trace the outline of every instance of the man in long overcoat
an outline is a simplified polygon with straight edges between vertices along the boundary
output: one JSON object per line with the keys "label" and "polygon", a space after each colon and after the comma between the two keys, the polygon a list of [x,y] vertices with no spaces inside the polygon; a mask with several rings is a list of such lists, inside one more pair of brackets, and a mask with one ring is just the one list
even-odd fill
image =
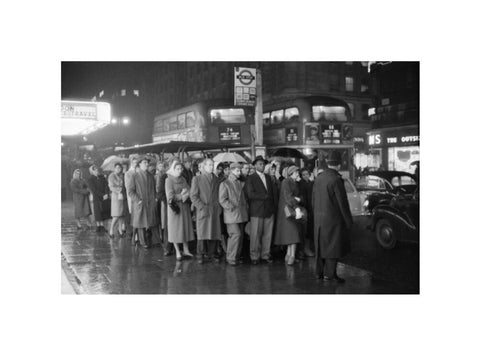
{"label": "man in long overcoat", "polygon": [[248,221],[248,208],[245,195],[243,188],[243,185],[239,179],[241,175],[241,164],[237,163],[233,163],[229,166],[231,171],[227,179],[220,184],[219,195],[219,201],[223,209],[223,216],[229,238],[227,244],[226,257],[227,263],[234,266],[238,264],[243,241],[244,223]]}
{"label": "man in long overcoat", "polygon": [[206,159],[203,164],[203,170],[200,176],[195,176],[192,180],[192,184],[190,192],[190,198],[196,210],[197,249],[197,255],[199,259],[199,263],[206,261],[211,260],[216,249],[217,243],[220,239],[221,235],[220,216],[222,210],[219,201],[219,179],[213,172],[214,163],[212,159]]}
{"label": "man in long overcoat", "polygon": [[343,179],[338,172],[341,162],[341,157],[340,153],[336,151],[332,151],[329,155],[327,161],[328,168],[316,177],[313,188],[312,201],[314,213],[314,238],[316,263],[315,272],[317,278],[321,278],[325,281],[344,282],[344,280],[338,277],[336,270],[338,259],[346,255],[350,250],[350,245],[349,232],[353,223]]}
{"label": "man in long overcoat", "polygon": [[147,171],[148,167],[148,158],[144,157],[139,160],[139,164],[140,170],[134,174],[127,189],[127,192],[131,199],[131,220],[133,228],[137,229],[140,243],[143,247],[148,248],[149,246],[145,238],[146,229],[151,228],[154,239],[158,240],[158,220],[155,185],[155,178]]}
{"label": "man in long overcoat", "polygon": [[249,203],[250,225],[250,257],[253,265],[258,264],[261,258],[263,262],[271,263],[272,259],[270,251],[271,246],[275,211],[276,213],[277,193],[271,178],[264,174],[264,170],[266,162],[262,156],[258,156],[252,161],[256,171],[248,177],[245,184],[245,190]]}

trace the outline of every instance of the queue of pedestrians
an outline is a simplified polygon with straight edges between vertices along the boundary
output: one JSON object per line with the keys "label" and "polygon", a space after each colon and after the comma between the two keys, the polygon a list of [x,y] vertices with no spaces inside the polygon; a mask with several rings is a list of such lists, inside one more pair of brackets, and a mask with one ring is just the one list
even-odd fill
{"label": "queue of pedestrians", "polygon": [[[162,246],[166,256],[175,254],[176,261],[195,257],[200,264],[223,259],[230,265],[235,266],[248,261],[253,265],[273,262],[273,254],[284,253],[285,264],[292,266],[300,259],[315,257],[315,276],[326,281],[343,282],[336,271],[337,261],[350,250],[349,232],[353,224],[343,180],[338,172],[340,165],[340,154],[334,151],[329,154],[325,168],[314,177],[308,169],[302,169],[292,164],[269,164],[262,156],[257,156],[251,164],[231,163],[216,163],[210,158],[205,159],[194,169],[190,158],[182,163],[178,160],[155,162],[147,156],[130,158],[130,167],[117,162],[107,180],[93,164],[89,170],[90,176],[84,180],[80,169],[75,170],[71,183],[77,227],[81,229],[84,218],[88,227],[93,227],[92,216],[97,232],[108,233],[110,237],[130,237],[132,244],[147,248]],[[111,223],[107,232],[104,222],[111,218]]]}

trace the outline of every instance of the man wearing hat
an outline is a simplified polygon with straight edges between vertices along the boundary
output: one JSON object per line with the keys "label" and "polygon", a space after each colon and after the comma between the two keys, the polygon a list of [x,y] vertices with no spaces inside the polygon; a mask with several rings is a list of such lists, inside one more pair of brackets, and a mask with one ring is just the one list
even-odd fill
{"label": "man wearing hat", "polygon": [[250,225],[250,256],[252,264],[256,265],[261,260],[268,263],[272,262],[270,251],[276,206],[276,195],[275,187],[271,179],[264,174],[264,170],[266,162],[262,156],[257,156],[253,162],[255,172],[248,176],[245,185],[245,190],[249,203]]}
{"label": "man wearing hat", "polygon": [[243,241],[243,231],[244,223],[248,221],[248,214],[246,198],[241,181],[239,179],[241,175],[241,169],[242,165],[238,163],[230,163],[230,173],[226,179],[220,184],[219,193],[219,200],[220,204],[223,208],[223,216],[229,238],[228,239],[226,255],[227,263],[233,266],[238,264]]}
{"label": "man wearing hat", "polygon": [[336,282],[341,283],[346,281],[337,276],[336,270],[338,259],[346,255],[350,250],[349,232],[353,223],[343,179],[338,172],[341,165],[341,154],[337,151],[331,151],[326,160],[327,164],[327,168],[316,177],[313,188],[312,201],[314,216],[314,228],[315,262],[316,260],[315,273],[316,277],[326,282]]}
{"label": "man wearing hat", "polygon": [[139,160],[139,171],[134,174],[130,183],[127,187],[127,192],[131,199],[132,217],[132,224],[133,228],[137,229],[140,244],[145,248],[149,247],[148,241],[146,238],[146,230],[150,229],[155,240],[155,241],[159,241],[158,232],[158,221],[155,186],[155,179],[148,171],[149,161],[147,157],[141,157]]}

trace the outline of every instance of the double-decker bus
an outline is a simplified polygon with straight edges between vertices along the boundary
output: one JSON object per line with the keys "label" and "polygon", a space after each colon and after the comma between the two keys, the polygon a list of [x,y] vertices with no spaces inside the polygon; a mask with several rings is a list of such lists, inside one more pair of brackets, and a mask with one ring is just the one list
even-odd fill
{"label": "double-decker bus", "polygon": [[329,150],[335,149],[342,153],[342,162],[341,173],[353,177],[353,168],[351,162],[353,151],[353,131],[351,111],[347,103],[337,98],[318,96],[309,96],[287,99],[263,105],[263,141],[270,155],[279,148],[286,147],[296,149],[312,160],[322,161],[328,154]]}
{"label": "double-decker bus", "polygon": [[251,125],[254,125],[254,109],[250,107],[235,107],[230,100],[206,100],[165,113],[154,118],[154,122],[152,138],[154,143],[167,143],[171,141],[205,142],[229,145],[250,145],[252,139],[251,130]]}

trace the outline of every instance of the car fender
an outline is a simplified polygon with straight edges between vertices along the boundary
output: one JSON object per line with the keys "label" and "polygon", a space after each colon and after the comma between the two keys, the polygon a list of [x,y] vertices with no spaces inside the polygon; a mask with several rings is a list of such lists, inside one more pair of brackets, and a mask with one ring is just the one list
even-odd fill
{"label": "car fender", "polygon": [[388,220],[399,228],[406,228],[412,231],[416,231],[417,227],[413,223],[409,217],[404,213],[395,208],[388,205],[377,205],[373,210],[372,220],[371,225],[371,229],[374,230],[377,222],[383,218]]}

